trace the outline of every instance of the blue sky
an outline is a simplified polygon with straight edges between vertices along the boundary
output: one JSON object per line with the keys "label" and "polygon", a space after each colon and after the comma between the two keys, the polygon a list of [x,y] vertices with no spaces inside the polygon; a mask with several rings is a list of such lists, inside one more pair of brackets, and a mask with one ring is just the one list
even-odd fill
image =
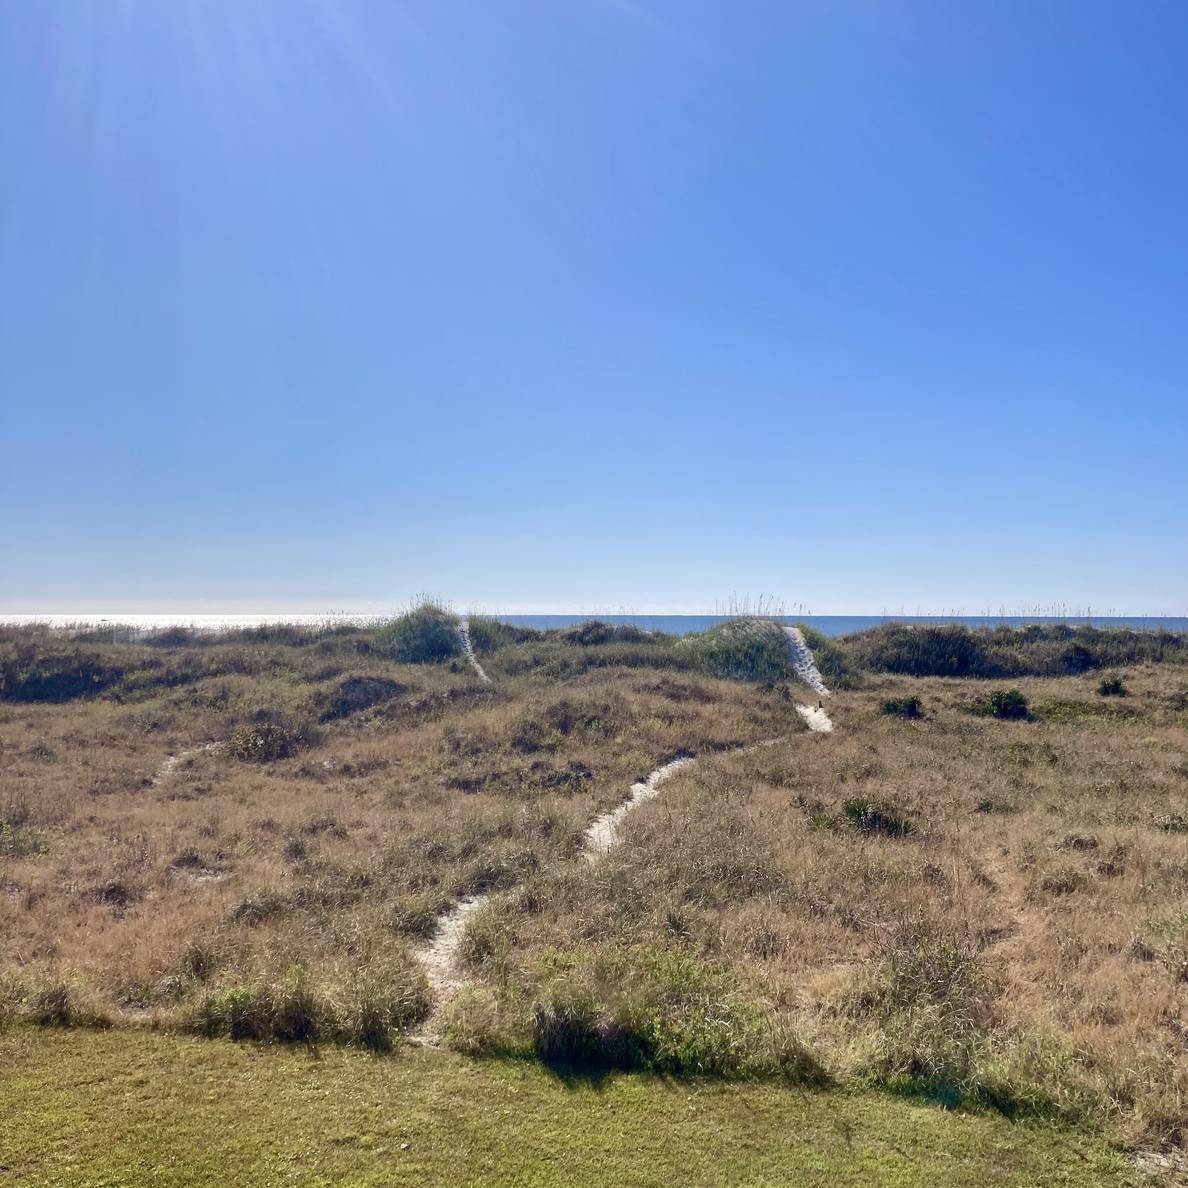
{"label": "blue sky", "polygon": [[1012,608],[1059,602],[1123,612],[1188,613],[1188,156],[1184,149],[1188,7],[1181,3],[721,2],[374,0],[15,0],[0,7],[0,608],[11,610],[320,610],[393,606],[424,590],[483,609],[703,610],[737,590],[826,612]]}

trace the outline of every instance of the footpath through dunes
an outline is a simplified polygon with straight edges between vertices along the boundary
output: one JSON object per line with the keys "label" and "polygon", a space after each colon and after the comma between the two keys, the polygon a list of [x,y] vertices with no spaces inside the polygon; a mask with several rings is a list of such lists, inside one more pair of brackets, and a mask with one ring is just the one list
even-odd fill
{"label": "footpath through dunes", "polygon": [[492,683],[490,678],[483,668],[474,651],[470,633],[468,620],[464,618],[459,621],[458,630],[462,648],[468,662],[481,681],[488,684]]}
{"label": "footpath through dunes", "polygon": [[[466,897],[440,917],[431,938],[413,952],[423,969],[435,999],[431,1013],[420,1029],[409,1037],[413,1042],[428,1045],[436,1044],[435,1024],[440,1012],[466,983],[459,971],[459,958],[468,920],[493,897],[490,892]],[[679,771],[698,761],[696,755],[682,754],[669,759],[631,787],[629,795],[620,805],[592,820],[584,835],[581,857],[588,862],[594,863],[618,844],[623,821],[637,806],[655,797],[663,784]],[[795,627],[782,628],[787,635],[791,664],[799,679],[823,697],[830,696],[802,633]],[[794,707],[811,732],[831,733],[833,725],[821,706],[813,707],[798,703]],[[467,620],[460,620],[458,630],[464,652],[481,680],[493,683],[474,656]],[[767,621],[752,621],[745,626],[748,632],[771,629]],[[741,753],[776,744],[780,739],[769,739],[735,752]]]}
{"label": "footpath through dunes", "polygon": [[175,772],[192,758],[200,754],[206,753],[211,754],[217,753],[223,748],[224,744],[214,741],[183,750],[175,754],[166,756],[152,779],[152,787],[158,787],[165,783]]}
{"label": "footpath through dunes", "polygon": [[794,626],[783,626],[783,630],[788,640],[791,663],[799,678],[821,696],[829,696],[830,692],[826,687],[813,659],[811,650],[808,645],[801,630]]}

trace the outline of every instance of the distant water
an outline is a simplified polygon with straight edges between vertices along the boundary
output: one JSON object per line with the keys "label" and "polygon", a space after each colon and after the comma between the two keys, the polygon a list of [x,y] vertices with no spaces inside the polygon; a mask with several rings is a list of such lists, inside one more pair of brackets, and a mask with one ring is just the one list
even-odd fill
{"label": "distant water", "polygon": [[[176,612],[157,614],[0,614],[0,626],[40,623],[56,628],[127,628],[130,635],[171,627],[186,627],[201,631],[223,631],[279,623],[320,627],[344,625],[375,626],[387,620],[388,616],[347,612],[322,613],[192,614]],[[931,624],[960,624],[972,627],[1005,625],[1017,627],[1029,624],[1060,624],[1188,631],[1188,616],[1084,617],[1006,616],[805,616],[781,616],[776,621],[807,624],[826,636],[832,636],[864,630],[888,622]],[[596,617],[608,623],[632,625],[649,630],[679,635],[703,630],[732,617],[721,615],[544,615],[496,615],[490,616],[513,625],[545,629],[573,626]]]}
{"label": "distant water", "polygon": [[[1127,627],[1152,630],[1162,628],[1174,631],[1188,631],[1188,617],[1105,617],[1083,618],[1072,617],[918,616],[768,616],[781,623],[808,625],[827,637],[865,630],[889,622],[928,624],[960,624],[970,627],[1039,624],[1093,625],[1100,628]],[[709,616],[607,615],[597,617],[609,623],[634,625],[644,629],[679,635],[702,631],[733,616]],[[498,615],[493,617],[510,624],[541,629],[569,627],[587,621],[590,615]]]}

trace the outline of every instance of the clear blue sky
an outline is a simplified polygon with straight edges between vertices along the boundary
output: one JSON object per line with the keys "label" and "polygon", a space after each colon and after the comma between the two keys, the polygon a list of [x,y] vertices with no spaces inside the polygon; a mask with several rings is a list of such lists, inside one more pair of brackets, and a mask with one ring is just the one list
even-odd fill
{"label": "clear blue sky", "polygon": [[660,3],[649,0],[8,0],[0,8],[0,606],[9,610],[321,610],[394,605],[423,590],[486,609],[703,610],[734,592],[767,593],[821,612],[1010,608],[1058,601],[1133,612],[1188,613],[1188,6],[1180,1]]}

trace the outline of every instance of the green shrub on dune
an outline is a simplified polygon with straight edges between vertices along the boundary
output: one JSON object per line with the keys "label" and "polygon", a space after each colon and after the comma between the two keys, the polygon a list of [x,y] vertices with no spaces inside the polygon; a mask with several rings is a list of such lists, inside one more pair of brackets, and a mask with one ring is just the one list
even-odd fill
{"label": "green shrub on dune", "polygon": [[426,602],[384,625],[376,634],[376,647],[398,663],[435,663],[459,656],[462,650],[457,617],[438,605]]}
{"label": "green shrub on dune", "polygon": [[[865,671],[898,673],[903,675],[996,678],[1028,675],[1057,677],[1080,674],[1105,667],[1188,660],[1188,635],[1163,631],[1147,631],[1117,627],[1103,629],[1091,625],[1031,624],[1021,627],[970,628],[957,624],[885,623],[873,628],[839,638],[833,646],[840,649],[852,667]],[[818,652],[817,665],[827,674],[825,663]],[[816,653],[818,645],[810,639]]]}
{"label": "green shrub on dune", "polygon": [[532,628],[519,627],[486,617],[473,617],[467,622],[472,646],[476,653],[486,655],[506,647],[524,643],[539,641],[543,636],[543,632]]}
{"label": "green shrub on dune", "polygon": [[696,658],[698,666],[708,675],[721,678],[775,682],[789,679],[795,675],[790,664],[788,638],[777,624],[768,621],[752,619],[733,619],[697,634],[685,637],[683,644]]}

